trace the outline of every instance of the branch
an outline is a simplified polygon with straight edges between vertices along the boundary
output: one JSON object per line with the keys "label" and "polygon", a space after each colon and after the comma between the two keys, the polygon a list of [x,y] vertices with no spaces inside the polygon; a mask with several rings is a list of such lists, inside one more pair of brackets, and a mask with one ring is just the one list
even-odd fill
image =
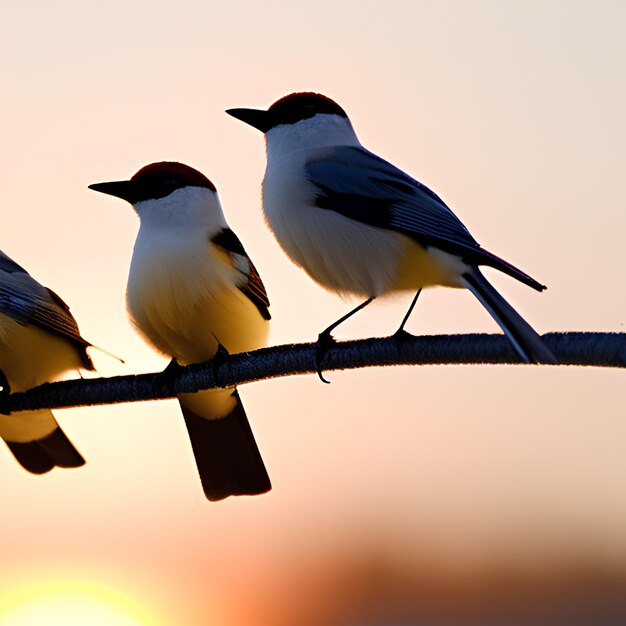
{"label": "branch", "polygon": [[[217,366],[210,363],[192,365],[168,372],[89,379],[81,379],[45,384],[27,391],[11,394],[2,404],[2,413],[47,408],[52,409],[173,398],[176,394],[220,387],[228,387],[271,378],[316,372],[316,343],[277,346],[225,357]],[[341,342],[330,349],[323,359],[323,371],[389,365],[498,364],[522,364],[505,336],[483,334],[414,336],[408,335]],[[565,333],[548,333],[542,337],[562,365],[569,365],[626,368],[626,333],[569,332]]]}

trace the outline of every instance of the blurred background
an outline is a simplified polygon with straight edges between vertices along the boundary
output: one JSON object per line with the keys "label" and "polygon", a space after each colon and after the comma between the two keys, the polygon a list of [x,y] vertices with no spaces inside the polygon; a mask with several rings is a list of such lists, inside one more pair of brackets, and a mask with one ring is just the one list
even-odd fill
{"label": "blurred background", "polygon": [[[133,332],[125,312],[125,282],[139,221],[129,205],[87,190],[90,183],[127,178],[149,162],[177,159],[201,170],[217,185],[227,218],[260,270],[272,303],[272,344],[310,340],[351,306],[316,286],[283,255],[263,221],[259,197],[266,157],[261,134],[224,114],[228,107],[266,107],[290,91],[315,90],[334,98],[348,111],[362,143],[436,190],[482,244],[550,286],[542,295],[496,272],[489,277],[538,331],[625,331],[626,129],[626,4],[619,1],[427,0],[209,3],[198,0],[20,1],[0,5],[0,188],[2,199],[0,248],[68,301],[86,339],[126,359],[125,365],[92,351],[101,376],[158,371],[167,364]],[[31,477],[0,448],[0,625],[39,624],[12,617],[47,593],[70,607],[91,594],[135,621],[78,619],[76,623],[207,626],[356,626],[476,623],[617,623],[626,616],[626,430],[624,372],[570,367],[398,367],[329,374],[330,386],[309,375],[247,385],[240,391],[274,486],[268,495],[209,504],[203,497],[182,418],[174,401],[56,411],[60,423],[89,462],[82,469]],[[437,289],[424,293],[407,329],[414,333],[497,332],[496,325],[468,292]],[[376,303],[341,328],[340,338],[383,336],[395,331],[412,295]]]}

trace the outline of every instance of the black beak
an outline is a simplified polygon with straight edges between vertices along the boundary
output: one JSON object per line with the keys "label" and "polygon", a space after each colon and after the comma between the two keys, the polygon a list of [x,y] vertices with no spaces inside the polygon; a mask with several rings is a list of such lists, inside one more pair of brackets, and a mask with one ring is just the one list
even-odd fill
{"label": "black beak", "polygon": [[87,187],[90,189],[126,200],[132,204],[135,199],[135,191],[134,186],[131,181],[117,181],[113,182],[108,182],[92,184]]}
{"label": "black beak", "polygon": [[263,110],[240,108],[226,109],[226,113],[265,133],[272,127],[268,111]]}

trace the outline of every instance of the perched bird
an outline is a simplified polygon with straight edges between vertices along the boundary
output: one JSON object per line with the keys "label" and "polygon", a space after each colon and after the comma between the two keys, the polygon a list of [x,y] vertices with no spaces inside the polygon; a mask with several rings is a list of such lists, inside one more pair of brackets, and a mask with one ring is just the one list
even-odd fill
{"label": "perched bird", "polygon": [[424,185],[362,146],[345,111],[333,100],[317,93],[294,93],[277,101],[266,110],[241,108],[229,109],[227,113],[263,132],[266,138],[267,166],[263,183],[263,204],[266,220],[286,254],[323,287],[342,295],[354,295],[367,299],[320,334],[320,346],[332,343],[331,330],[379,296],[403,290],[416,291],[416,296],[400,327],[401,332],[422,288],[437,285],[469,289],[486,308],[500,326],[523,361],[535,363],[556,363],[556,359],[542,339],[491,285],[478,268],[482,265],[491,266],[541,292],[545,287],[523,272],[480,246],[467,229],[440,197]]}
{"label": "perched bird", "polygon": [[[158,162],[140,169],[130,180],[89,185],[91,189],[123,199],[132,204],[140,219],[140,226],[133,252],[127,288],[127,302],[130,316],[141,335],[158,351],[172,358],[174,363],[184,365],[212,360],[224,348],[229,354],[249,351],[266,345],[269,329],[269,301],[261,278],[234,232],[227,226],[215,185],[198,170],[177,162]],[[230,387],[178,395],[206,498],[215,501],[234,495],[253,495],[270,491],[271,484],[237,390]]]}
{"label": "perched bird", "polygon": [[[0,365],[4,397],[10,391],[22,391],[53,380],[66,371],[82,369],[95,370],[86,348],[92,345],[81,337],[77,324],[67,305],[56,293],[40,284],[24,269],[5,254],[0,251]],[[0,414],[0,435],[18,462],[28,471],[35,474],[45,473],[56,467],[78,467],[84,465],[84,459],[64,433],[49,409]]]}

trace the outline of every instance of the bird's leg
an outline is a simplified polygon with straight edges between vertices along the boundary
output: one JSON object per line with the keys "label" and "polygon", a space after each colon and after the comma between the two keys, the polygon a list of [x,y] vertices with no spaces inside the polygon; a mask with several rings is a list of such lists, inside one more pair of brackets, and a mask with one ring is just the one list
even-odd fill
{"label": "bird's leg", "polygon": [[161,376],[169,388],[174,392],[174,384],[177,376],[183,367],[176,359],[177,358],[172,358],[171,360],[162,372]]}
{"label": "bird's leg", "polygon": [[11,412],[7,409],[5,407],[8,401],[11,391],[10,385],[6,376],[0,368],[0,413],[7,415]]}
{"label": "bird's leg", "polygon": [[[220,386],[219,381],[219,368],[229,355],[227,350],[218,340],[217,345],[217,351],[210,361],[213,375],[216,386]],[[172,388],[177,376],[185,366],[180,364],[174,357],[172,359],[161,373],[161,375]],[[0,386],[2,382],[0,378]]]}
{"label": "bird's leg", "polygon": [[413,311],[419,297],[421,293],[422,289],[420,288],[417,292],[412,301],[410,306],[401,323],[398,329],[394,334],[395,339],[401,339],[405,338],[409,334],[403,329]]}
{"label": "bird's leg", "polygon": [[371,297],[366,300],[350,311],[319,334],[316,346],[316,370],[319,377],[322,382],[329,384],[331,382],[323,378],[321,364],[323,358],[330,348],[336,343],[331,333],[336,328],[352,316],[364,308],[374,300],[374,297]]}
{"label": "bird's leg", "polygon": [[229,355],[228,351],[218,340],[218,346],[217,350],[215,354],[211,360],[211,364],[214,380],[217,386],[221,386],[219,380],[219,369]]}

